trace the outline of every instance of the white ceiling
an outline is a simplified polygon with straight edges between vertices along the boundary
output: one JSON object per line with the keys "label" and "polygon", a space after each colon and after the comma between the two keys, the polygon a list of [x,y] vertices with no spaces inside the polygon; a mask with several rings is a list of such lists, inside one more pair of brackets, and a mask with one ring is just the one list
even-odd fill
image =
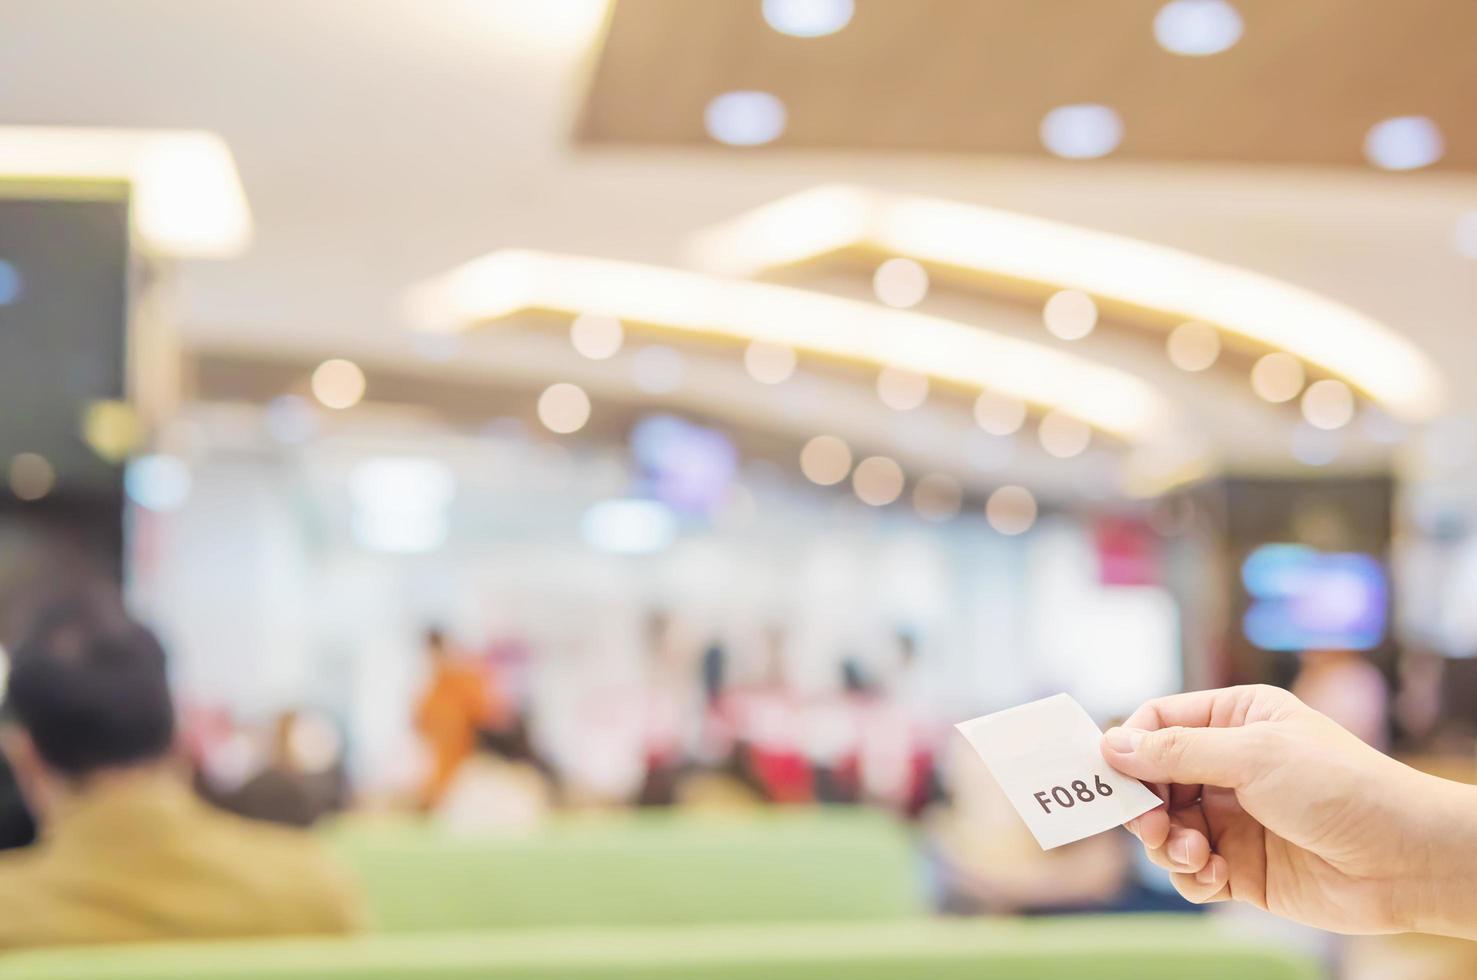
{"label": "white ceiling", "polygon": [[1388,323],[1423,345],[1449,372],[1456,412],[1477,421],[1477,386],[1463,384],[1464,367],[1477,361],[1477,264],[1452,249],[1452,228],[1461,211],[1477,207],[1477,178],[1464,176],[1039,161],[1015,157],[944,157],[744,151],[575,151],[568,138],[602,11],[601,0],[65,0],[0,0],[0,123],[197,127],[217,131],[234,151],[258,229],[253,247],[239,260],[185,263],[178,271],[178,314],[189,343],[390,359],[413,350],[396,308],[404,287],[496,247],[519,246],[659,262],[679,262],[686,237],[706,224],[822,181],[847,181],[1013,208],[1170,244],[1271,274],[1336,297]]}

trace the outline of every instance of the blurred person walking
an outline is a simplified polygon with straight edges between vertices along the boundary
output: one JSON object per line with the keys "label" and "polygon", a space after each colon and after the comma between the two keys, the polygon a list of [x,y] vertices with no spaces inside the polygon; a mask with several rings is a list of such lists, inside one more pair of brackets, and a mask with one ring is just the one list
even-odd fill
{"label": "blurred person walking", "polygon": [[248,821],[211,808],[192,793],[174,761],[175,714],[168,687],[165,653],[150,632],[129,620],[114,604],[80,600],[48,608],[13,652],[0,741],[41,830],[38,844],[0,854],[0,948],[89,943],[348,932],[359,924],[359,903],[353,888],[312,837],[296,830]]}
{"label": "blurred person walking", "polygon": [[462,766],[475,752],[479,732],[493,720],[494,706],[487,677],[473,665],[455,657],[443,633],[437,628],[426,632],[425,648],[431,667],[430,682],[417,707],[415,722],[430,752],[431,767],[420,794],[420,809],[429,812],[438,806]]}

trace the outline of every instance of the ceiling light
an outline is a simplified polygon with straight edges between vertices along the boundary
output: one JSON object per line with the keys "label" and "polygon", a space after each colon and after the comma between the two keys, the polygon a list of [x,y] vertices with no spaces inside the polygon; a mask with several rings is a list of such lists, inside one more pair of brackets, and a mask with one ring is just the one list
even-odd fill
{"label": "ceiling light", "polygon": [[570,332],[571,343],[577,353],[591,360],[606,360],[616,355],[622,347],[624,334],[620,320],[613,317],[584,314],[576,317],[571,323]]}
{"label": "ceiling light", "polygon": [[1060,339],[1069,340],[1081,339],[1091,333],[1096,325],[1098,315],[1096,306],[1090,296],[1077,290],[1064,290],[1056,293],[1048,299],[1043,309],[1043,320],[1048,331]]}
{"label": "ceiling light", "polygon": [[934,473],[923,476],[914,487],[912,499],[915,510],[926,521],[937,523],[945,522],[957,516],[962,506],[963,489],[958,480],[945,474]]}
{"label": "ceiling light", "polygon": [[733,91],[716,96],[707,105],[704,118],[707,131],[712,138],[727,145],[744,147],[761,145],[773,142],[783,133],[787,122],[787,112],[782,102],[772,94],[760,91]]}
{"label": "ceiling light", "polygon": [[760,383],[772,385],[782,383],[793,375],[797,362],[796,351],[788,345],[756,340],[751,342],[745,350],[744,361],[746,369],[752,378]]}
{"label": "ceiling light", "polygon": [[1307,422],[1314,427],[1323,430],[1335,430],[1343,427],[1352,421],[1355,411],[1355,399],[1351,390],[1342,382],[1335,379],[1323,379],[1310,385],[1304,393],[1301,403],[1302,413]]}
{"label": "ceiling light", "polygon": [[808,480],[822,486],[829,486],[842,482],[851,472],[852,454],[847,444],[836,436],[822,435],[810,439],[802,449],[800,456],[801,471]]}
{"label": "ceiling light", "polygon": [[1302,364],[1290,354],[1283,352],[1275,352],[1263,356],[1255,362],[1251,374],[1251,384],[1256,394],[1268,402],[1281,403],[1291,400],[1300,393],[1305,382],[1305,374]]}
{"label": "ceiling light", "polygon": [[1087,424],[1069,415],[1053,411],[1047,413],[1042,417],[1038,426],[1038,439],[1043,449],[1049,454],[1058,458],[1070,458],[1079,455],[1087,449],[1091,441],[1092,429]]}
{"label": "ceiling light", "polygon": [[762,7],[764,19],[774,30],[787,35],[804,38],[813,38],[837,33],[851,21],[854,13],[854,0],[763,0]]}
{"label": "ceiling light", "polygon": [[1030,529],[1035,522],[1038,511],[1036,500],[1028,489],[1018,486],[1003,486],[993,492],[986,502],[986,518],[991,527],[999,533],[1012,536],[1021,534]]}
{"label": "ceiling light", "polygon": [[159,254],[186,257],[229,257],[243,252],[251,237],[250,215],[231,153],[225,143],[213,133],[190,130],[171,130],[0,126],[0,177],[118,180],[128,182],[131,188],[130,214],[143,246]]}
{"label": "ceiling light", "polygon": [[442,332],[535,309],[568,312],[588,310],[699,337],[769,341],[845,362],[895,367],[963,387],[991,392],[1074,414],[1095,427],[1131,441],[1184,438],[1193,442],[1162,395],[1136,376],[1052,347],[994,333],[974,325],[806,290],[626,262],[523,251],[504,251],[485,256],[409,293],[406,309],[418,327]]}
{"label": "ceiling light", "polygon": [[902,368],[887,366],[879,372],[876,383],[877,394],[884,405],[896,411],[910,411],[919,407],[926,401],[929,390],[929,381],[927,376],[921,373]]}
{"label": "ceiling light", "polygon": [[1046,114],[1040,126],[1040,138],[1046,149],[1054,155],[1069,159],[1091,159],[1105,156],[1118,147],[1123,137],[1123,124],[1117,112],[1106,106],[1095,104],[1077,104],[1057,107]]}
{"label": "ceiling light", "polygon": [[671,546],[678,533],[677,519],[669,507],[657,501],[641,499],[612,499],[596,503],[586,511],[581,521],[581,534],[586,544],[593,550],[612,554],[631,555],[655,554]]}
{"label": "ceiling light", "polygon": [[1175,367],[1188,372],[1198,372],[1210,368],[1218,359],[1221,349],[1219,336],[1215,328],[1203,323],[1191,321],[1179,325],[1166,337],[1166,348],[1170,361]]}
{"label": "ceiling light", "polygon": [[863,503],[878,507],[891,504],[901,495],[905,482],[902,468],[893,460],[884,456],[872,456],[861,461],[852,476],[853,488],[856,495]]}
{"label": "ceiling light", "polygon": [[55,486],[56,472],[52,464],[42,455],[31,452],[21,452],[11,458],[8,469],[8,478],[11,491],[18,499],[29,502],[41,499],[48,495]]}
{"label": "ceiling light", "polygon": [[1155,38],[1161,46],[1172,53],[1189,56],[1206,56],[1222,52],[1233,46],[1242,37],[1243,27],[1242,18],[1233,6],[1224,0],[1171,0],[1158,11],[1154,21]]}
{"label": "ceiling light", "polygon": [[993,435],[1000,436],[1010,435],[1019,430],[1024,423],[1027,413],[1027,406],[1023,400],[989,391],[983,391],[976,399],[973,410],[974,418],[981,429]]}
{"label": "ceiling light", "polygon": [[893,258],[885,261],[878,267],[873,277],[873,289],[878,300],[888,306],[896,308],[909,308],[915,306],[925,298],[929,288],[929,277],[927,271],[916,261],[906,258]]}
{"label": "ceiling light", "polygon": [[358,404],[363,397],[366,389],[366,380],[362,371],[354,362],[343,359],[330,359],[320,364],[313,373],[311,379],[311,389],[316,399],[326,407],[338,410],[346,409]]}
{"label": "ceiling light", "polygon": [[640,391],[650,395],[664,395],[676,391],[681,385],[685,372],[685,360],[676,349],[660,345],[650,345],[636,352],[631,363],[633,382]]}
{"label": "ceiling light", "polygon": [[823,185],[763,206],[702,233],[692,243],[692,257],[703,269],[729,276],[750,277],[826,255],[857,249],[912,257],[929,266],[954,267],[1039,288],[1081,290],[1100,303],[1111,301],[1171,318],[1170,322],[1198,321],[1272,349],[1289,352],[1325,374],[1340,377],[1404,422],[1424,422],[1441,412],[1446,384],[1433,361],[1405,336],[1353,308],[1274,278],[1162,245],[1033,216],[941,199],[891,194],[848,185]]}
{"label": "ceiling light", "polygon": [[1439,129],[1431,119],[1421,116],[1402,116],[1384,120],[1374,125],[1366,136],[1364,147],[1366,157],[1373,166],[1388,170],[1401,171],[1419,169],[1437,162],[1444,154],[1444,140]]}
{"label": "ceiling light", "polygon": [[4,260],[0,260],[0,306],[10,305],[19,297],[21,289],[21,278],[14,265]]}
{"label": "ceiling light", "polygon": [[183,459],[169,455],[156,454],[139,457],[128,464],[124,476],[124,489],[129,498],[137,505],[153,512],[171,512],[182,506],[190,494],[193,482],[189,467]]}
{"label": "ceiling light", "polygon": [[550,386],[540,395],[537,406],[537,413],[541,423],[551,431],[560,434],[568,434],[580,430],[587,422],[592,411],[589,397],[581,387],[568,383],[557,383]]}

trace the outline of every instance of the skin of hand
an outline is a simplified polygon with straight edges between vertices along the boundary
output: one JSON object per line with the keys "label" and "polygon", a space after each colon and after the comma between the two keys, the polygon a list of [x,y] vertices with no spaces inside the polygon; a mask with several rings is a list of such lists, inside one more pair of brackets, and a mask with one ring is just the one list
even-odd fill
{"label": "skin of hand", "polygon": [[1166,803],[1125,825],[1142,841],[1152,861],[1170,870],[1175,887],[1190,902],[1243,901],[1298,922],[1342,933],[1419,931],[1477,939],[1477,788],[1421,773],[1382,754],[1282,689],[1258,685],[1182,694],[1150,701],[1103,737],[1102,755],[1113,768],[1148,783]]}

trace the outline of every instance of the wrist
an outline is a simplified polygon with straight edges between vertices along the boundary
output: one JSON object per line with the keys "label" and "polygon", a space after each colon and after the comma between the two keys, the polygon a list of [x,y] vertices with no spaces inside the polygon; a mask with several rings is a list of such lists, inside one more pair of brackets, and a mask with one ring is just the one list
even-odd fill
{"label": "wrist", "polygon": [[1477,814],[1477,787],[1419,773],[1423,784],[1405,798],[1413,810],[1412,831],[1407,840],[1408,869],[1394,889],[1396,927],[1402,930],[1477,939]]}

